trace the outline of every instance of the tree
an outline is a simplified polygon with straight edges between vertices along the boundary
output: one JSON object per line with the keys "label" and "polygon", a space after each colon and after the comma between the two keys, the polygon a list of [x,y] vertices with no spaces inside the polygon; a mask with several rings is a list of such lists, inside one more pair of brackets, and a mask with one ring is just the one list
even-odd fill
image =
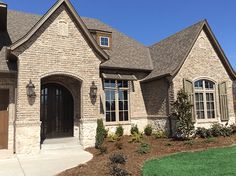
{"label": "tree", "polygon": [[102,145],[104,141],[105,137],[105,132],[106,134],[105,128],[103,122],[103,120],[101,119],[97,119],[97,123],[96,136],[95,148],[99,149]]}
{"label": "tree", "polygon": [[173,118],[174,116],[177,120],[177,137],[178,137],[185,139],[189,139],[194,132],[194,123],[192,120],[192,111],[191,113],[192,106],[188,98],[188,94],[181,89],[177,94],[177,99],[174,103],[174,109]]}

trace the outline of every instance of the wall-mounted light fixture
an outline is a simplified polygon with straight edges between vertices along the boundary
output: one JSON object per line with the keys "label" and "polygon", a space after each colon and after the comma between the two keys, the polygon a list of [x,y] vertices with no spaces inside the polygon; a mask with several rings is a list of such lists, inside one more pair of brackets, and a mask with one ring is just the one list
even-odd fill
{"label": "wall-mounted light fixture", "polygon": [[97,86],[96,86],[94,81],[93,81],[91,86],[90,87],[90,97],[92,102],[95,102],[97,97],[97,88],[98,90]]}
{"label": "wall-mounted light fixture", "polygon": [[31,80],[30,78],[30,80],[26,87],[26,92],[28,97],[30,98],[34,98],[36,95],[35,91],[35,87]]}

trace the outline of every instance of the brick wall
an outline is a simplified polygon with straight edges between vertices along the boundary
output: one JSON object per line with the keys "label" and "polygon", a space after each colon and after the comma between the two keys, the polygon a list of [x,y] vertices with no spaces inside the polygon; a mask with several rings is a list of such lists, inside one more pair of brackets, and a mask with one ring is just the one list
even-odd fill
{"label": "brick wall", "polygon": [[[37,32],[29,41],[14,51],[14,52],[18,57],[18,68],[19,72],[18,77],[17,118],[20,125],[20,135],[16,130],[16,134],[19,135],[17,144],[18,153],[24,152],[27,148],[28,144],[28,150],[32,150],[39,149],[39,142],[40,128],[37,127],[40,123],[40,93],[41,79],[53,75],[62,75],[74,78],[81,82],[81,97],[82,109],[81,120],[92,119],[96,120],[97,118],[101,117],[99,111],[100,102],[98,101],[94,104],[91,103],[89,92],[93,80],[98,87],[98,92],[101,93],[101,80],[99,77],[99,66],[101,61],[95,54],[82,35],[80,30],[76,25],[69,13],[62,5]],[[26,94],[26,86],[31,78],[35,87],[36,97],[33,104],[29,104]],[[60,36],[58,32],[59,30],[58,23],[62,20],[68,22],[68,36]],[[80,136],[82,142],[89,134],[94,136],[96,125],[91,133],[80,133],[85,136]],[[29,130],[30,127],[33,133],[30,137],[36,140],[29,139],[28,134],[23,132]],[[85,143],[87,146],[92,145],[93,141]]]}

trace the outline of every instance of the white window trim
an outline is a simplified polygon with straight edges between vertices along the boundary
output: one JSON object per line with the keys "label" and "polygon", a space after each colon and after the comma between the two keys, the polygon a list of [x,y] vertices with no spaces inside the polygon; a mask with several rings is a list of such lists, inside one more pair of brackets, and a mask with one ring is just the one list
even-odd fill
{"label": "white window trim", "polygon": [[[127,90],[128,106],[128,120],[126,121],[119,121],[119,100],[118,83],[117,85],[118,80],[115,80],[115,83],[116,87],[114,88],[105,88],[104,86],[104,111],[105,109],[104,113],[105,125],[107,126],[111,125],[109,126],[116,125],[126,125],[131,124],[131,120],[130,116],[131,118],[130,101],[130,81],[128,81],[128,88],[119,88],[122,90]],[[115,90],[115,100],[116,104],[115,111],[116,117],[116,121],[111,122],[107,122],[106,119],[106,99],[105,90],[107,89],[111,89]],[[104,83],[106,79],[103,79],[103,86],[104,84]],[[121,80],[124,81],[126,80]],[[108,78],[107,80],[109,80]]]}
{"label": "white window trim", "polygon": [[[100,46],[109,48],[110,46],[110,38],[107,36],[101,36],[99,37],[100,45]],[[102,41],[101,43],[102,39],[101,41],[102,38],[107,38],[108,40],[108,45],[102,45]]]}
{"label": "white window trim", "polygon": [[[194,81],[193,83],[194,89],[194,111],[196,119],[197,122],[200,123],[218,122],[218,115],[217,111],[218,107],[217,98],[217,84],[213,81],[211,79],[203,78],[204,79],[199,79]],[[195,96],[196,93],[203,93],[204,107],[204,114],[205,118],[203,119],[198,119],[197,116],[196,103],[195,105],[196,101]],[[208,118],[207,112],[207,108],[206,93],[213,93],[214,99],[214,108],[215,118]],[[210,81],[214,83],[213,88],[214,86],[214,89],[210,89],[210,90],[205,88],[205,83],[206,79],[208,81]],[[195,82],[199,81],[202,80],[203,80],[203,89],[196,89],[195,86]]]}

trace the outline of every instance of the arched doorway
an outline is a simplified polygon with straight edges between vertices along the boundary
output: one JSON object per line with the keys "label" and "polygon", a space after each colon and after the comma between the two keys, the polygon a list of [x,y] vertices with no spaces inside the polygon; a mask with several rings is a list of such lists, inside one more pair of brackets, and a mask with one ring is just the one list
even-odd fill
{"label": "arched doorway", "polygon": [[73,121],[74,113],[74,103],[72,94],[63,86],[59,84],[53,83],[48,83],[41,86],[41,112],[40,116],[42,124],[41,127],[41,141],[42,141],[47,138],[73,137],[73,133],[74,119]]}

